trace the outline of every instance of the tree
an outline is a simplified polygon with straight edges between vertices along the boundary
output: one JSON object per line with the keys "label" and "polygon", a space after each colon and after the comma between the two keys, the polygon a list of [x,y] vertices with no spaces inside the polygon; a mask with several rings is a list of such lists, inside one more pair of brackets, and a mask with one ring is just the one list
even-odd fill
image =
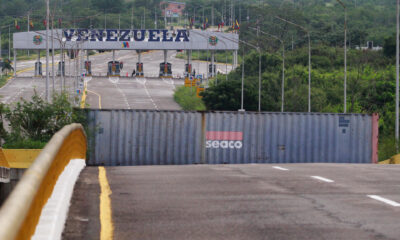
{"label": "tree", "polygon": [[396,54],[396,35],[392,35],[389,37],[385,38],[384,42],[384,46],[383,50],[384,54],[388,57],[394,57]]}
{"label": "tree", "polygon": [[10,71],[14,71],[14,70],[11,64],[12,64],[10,60],[8,59],[6,59],[3,63],[2,67],[2,71],[4,74],[4,71],[7,75]]}

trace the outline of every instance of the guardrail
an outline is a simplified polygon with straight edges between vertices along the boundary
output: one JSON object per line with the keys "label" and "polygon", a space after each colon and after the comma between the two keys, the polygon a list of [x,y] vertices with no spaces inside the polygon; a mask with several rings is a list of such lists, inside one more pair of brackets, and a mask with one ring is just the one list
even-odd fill
{"label": "guardrail", "polygon": [[83,128],[80,124],[71,124],[63,128],[55,134],[23,176],[0,210],[0,239],[5,240],[24,239],[30,239],[34,233],[41,214],[42,209],[51,195],[58,178],[71,159],[85,159],[87,147],[86,138]]}

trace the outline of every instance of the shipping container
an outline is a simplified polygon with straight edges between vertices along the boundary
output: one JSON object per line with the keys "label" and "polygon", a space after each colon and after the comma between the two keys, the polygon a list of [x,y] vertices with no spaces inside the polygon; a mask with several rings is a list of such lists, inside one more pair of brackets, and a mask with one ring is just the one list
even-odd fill
{"label": "shipping container", "polygon": [[377,159],[378,115],[356,114],[301,113],[239,112],[196,112],[174,111],[130,110],[88,110],[89,125],[93,136],[89,137],[90,152],[89,165],[104,165],[108,166],[129,165],[162,165],[185,164],[228,164],[251,163],[375,163]]}

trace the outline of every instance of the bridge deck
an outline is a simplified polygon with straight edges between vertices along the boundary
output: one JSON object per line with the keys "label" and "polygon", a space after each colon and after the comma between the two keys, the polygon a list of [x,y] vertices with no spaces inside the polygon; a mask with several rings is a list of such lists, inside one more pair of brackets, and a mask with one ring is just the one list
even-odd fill
{"label": "bridge deck", "polygon": [[[371,198],[366,195],[378,195],[400,203],[399,186],[396,178],[400,172],[400,167],[385,165],[290,164],[275,168],[271,165],[206,165],[172,166],[106,167],[107,176],[111,189],[112,213],[114,228],[114,239],[396,239],[400,234],[398,223],[400,216],[400,208]],[[76,186],[63,239],[98,239],[100,229],[99,216],[99,184],[97,179],[98,169],[94,167],[88,167],[83,172]]]}

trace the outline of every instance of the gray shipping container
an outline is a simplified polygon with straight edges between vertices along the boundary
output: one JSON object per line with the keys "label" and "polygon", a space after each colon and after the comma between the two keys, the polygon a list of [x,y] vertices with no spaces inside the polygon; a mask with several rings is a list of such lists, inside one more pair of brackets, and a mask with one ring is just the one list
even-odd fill
{"label": "gray shipping container", "polygon": [[89,127],[92,133],[89,142],[90,157],[88,161],[88,165],[104,165],[108,166],[129,165],[160,165],[183,164],[264,163],[375,163],[377,159],[378,115],[354,114],[298,113],[214,112],[157,111],[145,110],[88,110]]}

